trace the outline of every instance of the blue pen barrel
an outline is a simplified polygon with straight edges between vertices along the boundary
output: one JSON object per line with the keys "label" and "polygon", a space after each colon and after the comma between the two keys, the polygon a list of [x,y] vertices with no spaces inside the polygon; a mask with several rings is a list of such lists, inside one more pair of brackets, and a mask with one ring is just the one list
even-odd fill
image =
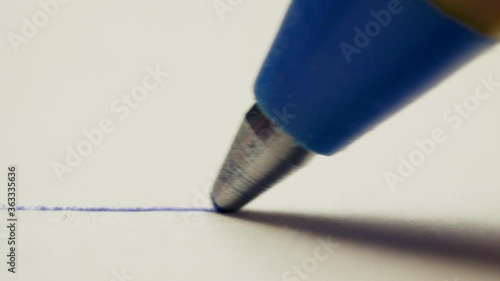
{"label": "blue pen barrel", "polygon": [[255,93],[258,104],[264,114],[305,147],[319,154],[330,155],[343,148],[360,135],[417,97],[481,51],[493,45],[496,41],[480,34],[450,18],[423,0],[293,0],[281,28],[255,83]]}

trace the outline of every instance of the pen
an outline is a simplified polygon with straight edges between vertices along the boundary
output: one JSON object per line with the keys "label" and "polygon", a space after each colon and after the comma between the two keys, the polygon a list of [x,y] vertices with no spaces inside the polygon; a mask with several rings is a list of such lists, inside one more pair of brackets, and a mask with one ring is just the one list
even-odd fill
{"label": "pen", "polygon": [[211,194],[214,206],[220,213],[238,210],[274,184],[304,165],[314,154],[331,155],[347,146],[365,132],[397,111],[482,52],[495,44],[500,34],[500,0],[436,0],[432,1],[416,0],[292,0],[280,29],[256,80],[254,88],[256,103],[246,115],[219,173]]}

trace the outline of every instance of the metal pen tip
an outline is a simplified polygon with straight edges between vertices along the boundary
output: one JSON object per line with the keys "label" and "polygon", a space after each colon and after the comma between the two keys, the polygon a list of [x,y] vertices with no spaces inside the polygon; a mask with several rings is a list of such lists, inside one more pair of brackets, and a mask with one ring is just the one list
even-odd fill
{"label": "metal pen tip", "polygon": [[231,212],[239,209],[286,176],[305,164],[313,154],[301,146],[290,136],[274,125],[268,118],[263,115],[258,106],[254,105],[246,115],[216,180],[211,195],[214,206],[218,212]]}

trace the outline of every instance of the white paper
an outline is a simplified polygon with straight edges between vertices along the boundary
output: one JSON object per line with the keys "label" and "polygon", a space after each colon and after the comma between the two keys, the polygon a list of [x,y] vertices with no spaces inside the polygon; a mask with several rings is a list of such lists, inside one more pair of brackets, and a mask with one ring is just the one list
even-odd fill
{"label": "white paper", "polygon": [[[500,82],[499,47],[487,53],[333,157],[316,157],[310,165],[258,198],[236,216],[225,216],[198,209],[211,208],[208,192],[246,110],[253,104],[252,85],[290,1],[221,1],[231,8],[222,13],[214,7],[219,1],[72,1],[48,9],[55,15],[17,47],[13,47],[9,34],[22,34],[24,17],[30,21],[47,11],[36,1],[1,2],[0,81],[0,136],[0,205],[7,205],[7,165],[17,165],[17,204],[25,210],[18,210],[16,274],[8,273],[7,254],[8,247],[7,210],[0,210],[0,280],[100,280],[109,281],[174,280],[327,280],[484,281],[499,280],[500,238],[500,178],[498,160],[500,156],[500,86],[459,124],[442,119],[455,104],[470,102],[483,78]],[[402,182],[391,188],[386,179],[387,172],[396,174],[401,160],[420,148],[414,142],[422,141],[441,129],[446,137]],[[115,208],[164,208],[156,212],[108,212]],[[89,153],[80,160],[68,156],[68,149]],[[76,208],[108,208],[106,212],[85,212]],[[83,130],[94,136],[90,151]],[[140,102],[126,103],[134,91]],[[70,209],[44,212],[40,207]],[[145,81],[150,90],[140,93]]]}

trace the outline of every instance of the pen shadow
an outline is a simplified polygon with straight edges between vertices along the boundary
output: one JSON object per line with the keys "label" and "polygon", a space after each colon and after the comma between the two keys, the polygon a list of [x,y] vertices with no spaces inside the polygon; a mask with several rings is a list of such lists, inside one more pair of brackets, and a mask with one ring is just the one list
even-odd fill
{"label": "pen shadow", "polygon": [[385,248],[414,253],[421,253],[469,263],[475,263],[500,268],[500,230],[472,224],[459,223],[418,221],[398,221],[374,217],[331,217],[273,212],[243,211],[239,213],[229,215],[234,218],[251,222],[279,227],[286,227],[312,235],[330,236],[334,239],[339,239],[361,243],[370,246],[380,246]]}

